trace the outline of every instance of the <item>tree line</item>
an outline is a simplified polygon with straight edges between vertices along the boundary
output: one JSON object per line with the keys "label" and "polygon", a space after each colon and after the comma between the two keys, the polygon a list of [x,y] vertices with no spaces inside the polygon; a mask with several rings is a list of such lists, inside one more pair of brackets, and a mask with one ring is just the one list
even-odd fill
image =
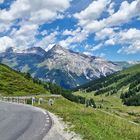
{"label": "tree line", "polygon": [[137,74],[130,78],[129,78],[128,82],[132,81],[131,82],[131,84],[129,86],[129,90],[127,92],[123,93],[122,93],[120,97],[125,105],[132,106],[140,106],[140,73],[137,73]]}
{"label": "tree line", "polygon": [[92,98],[90,99],[86,99],[86,98],[81,96],[77,96],[71,93],[73,92],[70,90],[63,89],[63,88],[59,86],[54,83],[48,82],[44,82],[36,78],[32,78],[30,74],[28,73],[24,73],[24,77],[30,80],[33,80],[34,83],[42,85],[44,88],[52,94],[62,95],[63,97],[71,101],[76,103],[85,104],[87,108],[89,106],[90,106],[94,108],[96,108],[96,105],[93,99]]}

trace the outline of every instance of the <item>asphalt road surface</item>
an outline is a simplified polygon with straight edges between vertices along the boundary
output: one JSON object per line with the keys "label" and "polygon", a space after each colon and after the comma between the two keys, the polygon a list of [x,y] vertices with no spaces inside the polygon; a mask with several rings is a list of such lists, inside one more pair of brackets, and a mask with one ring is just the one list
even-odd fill
{"label": "asphalt road surface", "polygon": [[13,104],[9,103],[0,102],[0,140],[42,140],[51,127],[52,123],[50,116],[44,110],[44,112],[39,109],[32,107],[24,105]]}

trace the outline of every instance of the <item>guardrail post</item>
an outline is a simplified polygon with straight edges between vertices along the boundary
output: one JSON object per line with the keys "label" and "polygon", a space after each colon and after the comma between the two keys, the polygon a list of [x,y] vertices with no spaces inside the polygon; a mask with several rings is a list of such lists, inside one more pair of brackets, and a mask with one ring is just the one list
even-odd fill
{"label": "guardrail post", "polygon": [[19,103],[19,98],[17,96],[17,103]]}
{"label": "guardrail post", "polygon": [[34,105],[35,101],[35,97],[32,97],[32,105]]}
{"label": "guardrail post", "polygon": [[23,98],[23,104],[26,104],[26,98]]}
{"label": "guardrail post", "polygon": [[38,102],[39,106],[43,101],[43,98],[39,98]]}

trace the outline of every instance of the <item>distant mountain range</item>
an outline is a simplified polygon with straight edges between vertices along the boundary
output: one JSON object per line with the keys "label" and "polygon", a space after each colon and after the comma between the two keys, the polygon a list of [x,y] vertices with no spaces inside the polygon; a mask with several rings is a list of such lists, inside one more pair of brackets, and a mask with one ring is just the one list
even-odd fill
{"label": "distant mountain range", "polygon": [[113,62],[116,64],[121,67],[123,68],[121,69],[125,69],[137,64],[140,64],[140,61],[116,61],[118,62]]}
{"label": "distant mountain range", "polygon": [[75,52],[72,51],[64,48],[56,44],[53,48],[46,52],[45,50],[40,47],[29,48],[29,49],[24,50],[16,51],[12,48],[8,48],[5,52],[0,53],[0,63],[6,64],[7,65],[16,70],[18,70],[22,72],[28,72],[33,76],[45,81],[49,81],[57,84],[65,88],[73,88],[77,86],[81,85],[91,80],[99,78],[103,76],[106,76],[122,69],[126,63],[122,63],[118,62],[116,63],[109,61],[106,60],[100,57],[90,56],[89,56]]}

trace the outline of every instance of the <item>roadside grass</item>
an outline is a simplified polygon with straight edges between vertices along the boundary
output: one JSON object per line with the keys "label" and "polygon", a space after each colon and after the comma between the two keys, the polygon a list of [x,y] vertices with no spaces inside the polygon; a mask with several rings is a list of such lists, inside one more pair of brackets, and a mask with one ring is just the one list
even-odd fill
{"label": "roadside grass", "polygon": [[[51,112],[54,113],[60,117],[63,118],[64,121],[70,123],[70,130],[75,132],[81,135],[84,140],[140,140],[140,126],[137,126],[133,124],[128,123],[128,121],[120,119],[116,117],[108,115],[103,112],[99,111],[101,110],[91,108],[87,108],[83,105],[74,103],[67,100],[62,97],[58,97],[60,98],[54,98],[54,104],[51,106],[49,106],[47,102],[40,105],[36,105],[42,108],[46,109]],[[44,99],[49,100],[48,96]]]}

